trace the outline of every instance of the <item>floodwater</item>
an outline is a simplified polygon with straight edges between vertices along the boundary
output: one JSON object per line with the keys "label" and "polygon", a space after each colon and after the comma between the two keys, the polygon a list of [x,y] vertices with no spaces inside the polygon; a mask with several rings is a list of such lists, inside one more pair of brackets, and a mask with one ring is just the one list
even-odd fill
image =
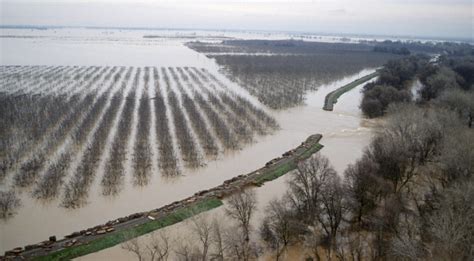
{"label": "floodwater", "polygon": [[[337,88],[375,70],[370,69],[321,87],[318,91],[308,94],[306,105],[282,111],[269,111],[280,124],[281,129],[272,135],[257,138],[255,142],[239,151],[220,156],[216,161],[208,162],[206,167],[196,170],[183,170],[183,176],[173,179],[163,178],[158,172],[154,173],[148,186],[143,187],[125,186],[119,195],[113,198],[100,196],[101,190],[91,191],[87,205],[81,209],[69,210],[59,207],[60,201],[44,203],[34,200],[25,191],[21,196],[23,204],[16,216],[6,221],[0,221],[0,252],[16,247],[41,242],[53,234],[60,238],[67,234],[100,224],[132,213],[150,210],[192,195],[198,191],[216,186],[226,180],[238,175],[250,172],[262,166],[268,161],[297,146],[311,134],[320,133],[324,136],[321,142],[326,147],[320,152],[329,158],[337,171],[341,174],[348,164],[354,162],[361,154],[363,149],[369,142],[372,122],[362,119],[358,106],[360,97],[360,86],[340,98],[333,113],[321,110],[325,94]],[[115,37],[108,39],[107,35],[93,36],[81,36],[54,38],[1,38],[1,65],[67,65],[190,66],[204,67],[217,75],[219,69],[214,61],[185,47],[182,40],[144,39],[135,32],[132,36]],[[284,193],[285,189],[285,178],[281,178],[257,190],[259,206],[263,206],[271,199]],[[115,247],[84,257],[92,259],[103,259],[105,254],[108,258],[127,259],[120,247]],[[227,80],[223,75],[218,76],[235,91],[241,93],[257,103],[245,90]],[[213,211],[219,212],[221,208]]]}

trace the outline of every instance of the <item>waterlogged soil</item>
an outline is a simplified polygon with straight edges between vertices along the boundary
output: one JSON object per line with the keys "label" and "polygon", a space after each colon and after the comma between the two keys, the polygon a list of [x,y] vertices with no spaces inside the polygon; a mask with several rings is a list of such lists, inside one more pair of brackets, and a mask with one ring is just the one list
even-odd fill
{"label": "waterlogged soil", "polygon": [[[213,187],[232,177],[253,171],[284,152],[297,146],[311,134],[319,133],[323,135],[321,142],[325,146],[321,153],[329,157],[336,170],[340,173],[360,156],[364,147],[368,144],[374,122],[362,119],[358,106],[360,98],[360,86],[345,94],[338,101],[333,112],[322,111],[322,107],[325,95],[329,92],[375,70],[370,69],[321,87],[316,91],[307,95],[306,105],[282,111],[270,111],[282,128],[273,135],[257,138],[253,143],[245,146],[242,150],[219,156],[218,160],[207,162],[206,167],[196,170],[184,170],[180,178],[164,178],[158,171],[154,170],[148,186],[138,187],[127,185],[117,197],[103,197],[100,190],[91,191],[86,207],[70,210],[59,207],[60,201],[42,202],[31,199],[27,190],[21,194],[22,206],[14,217],[0,223],[0,252],[16,247],[41,242],[53,234],[60,238],[67,234],[133,213],[153,209],[192,195],[197,191]],[[12,42],[7,43],[2,39],[2,53],[8,53],[4,50],[17,52],[1,60],[2,65],[17,64],[39,65],[46,64],[69,65],[77,63],[79,65],[115,65],[194,66],[203,67],[212,72],[237,92],[241,93],[257,104],[256,100],[240,87],[231,83],[218,73],[219,69],[213,61],[198,53],[192,51],[183,45],[183,42],[175,39],[168,41],[150,39],[124,43],[116,40],[115,44],[125,48],[114,47],[110,49],[107,44],[91,41],[81,42],[74,37],[74,43],[70,43],[63,39],[46,41],[42,39],[37,51],[27,53],[27,58],[17,58],[22,51],[37,45],[30,39],[7,39],[21,43],[17,49]],[[272,198],[282,195],[286,189],[285,182],[286,176],[257,189],[260,210]],[[130,259],[119,246],[84,257],[91,260],[108,259]],[[45,52],[52,45],[58,45],[63,55],[48,56],[38,53]],[[84,50],[91,54],[85,58],[71,52],[80,52]],[[147,44],[146,51],[142,50],[144,40]],[[119,58],[104,58],[119,55],[123,57]],[[262,213],[258,213],[256,220],[261,219]],[[141,52],[140,59],[133,55]],[[221,212],[223,208],[211,211]],[[156,51],[162,47],[166,50]]]}

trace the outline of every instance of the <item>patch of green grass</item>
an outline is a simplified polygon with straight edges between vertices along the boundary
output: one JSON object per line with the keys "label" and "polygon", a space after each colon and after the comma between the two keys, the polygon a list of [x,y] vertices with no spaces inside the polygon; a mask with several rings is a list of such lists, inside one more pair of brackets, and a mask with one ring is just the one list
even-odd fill
{"label": "patch of green grass", "polygon": [[[259,177],[255,180],[255,183],[259,186],[263,185],[266,182],[274,180],[297,168],[296,162],[292,161],[287,162],[287,163],[277,167],[278,168],[268,170],[267,172]],[[318,143],[317,143],[310,148],[303,152],[298,158],[299,160],[303,160],[308,158],[313,154],[320,150],[324,146]]]}
{"label": "patch of green grass", "polygon": [[313,154],[317,152],[323,148],[324,146],[318,143],[314,145],[299,156],[299,160],[303,160],[308,158]]}
{"label": "patch of green grass", "polygon": [[256,185],[260,186],[264,184],[266,182],[274,180],[285,174],[290,171],[296,168],[296,164],[292,161],[282,165],[277,168],[276,169],[267,171],[266,173],[258,177],[255,181]]}
{"label": "patch of green grass", "polygon": [[45,256],[35,258],[34,260],[66,260],[89,254],[95,252],[111,247],[131,239],[151,232],[158,229],[175,224],[195,215],[223,205],[223,201],[213,198],[206,200],[197,202],[196,204],[190,207],[181,209],[178,210],[165,217],[147,222],[138,226],[113,232],[105,236],[90,242],[88,244],[70,247],[50,254]]}

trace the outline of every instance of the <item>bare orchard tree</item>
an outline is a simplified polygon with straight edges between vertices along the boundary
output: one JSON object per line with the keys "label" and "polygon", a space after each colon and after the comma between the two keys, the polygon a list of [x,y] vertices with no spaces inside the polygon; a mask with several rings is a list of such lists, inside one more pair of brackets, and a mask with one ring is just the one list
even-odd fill
{"label": "bare orchard tree", "polygon": [[0,191],[0,218],[5,219],[14,214],[16,209],[21,206],[21,203],[15,192],[12,190],[8,191]]}
{"label": "bare orchard tree", "polygon": [[240,192],[233,194],[228,200],[225,214],[238,223],[239,233],[234,232],[229,234],[227,241],[234,253],[238,258],[240,260],[249,260],[252,254],[252,247],[250,243],[250,238],[251,226],[250,221],[257,207],[255,192],[251,190],[244,190]]}

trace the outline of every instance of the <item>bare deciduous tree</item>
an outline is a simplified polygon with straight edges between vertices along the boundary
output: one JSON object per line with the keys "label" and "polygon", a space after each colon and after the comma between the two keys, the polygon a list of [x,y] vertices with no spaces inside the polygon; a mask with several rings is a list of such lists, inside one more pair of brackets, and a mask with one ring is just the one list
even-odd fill
{"label": "bare deciduous tree", "polygon": [[311,237],[312,250],[318,248],[312,244],[319,241],[328,251],[328,258],[332,258],[337,242],[337,238],[340,227],[347,210],[345,195],[341,180],[329,162],[327,158],[319,154],[316,154],[307,161],[299,164],[298,169],[289,182],[289,191],[288,195],[298,218],[309,227],[311,231],[323,232],[324,238],[319,239],[318,236]]}
{"label": "bare deciduous tree", "polygon": [[424,166],[428,163],[432,162],[439,151],[443,139],[448,133],[449,128],[460,125],[454,113],[444,110],[420,108],[414,105],[399,104],[390,106],[388,113],[387,123],[382,133],[380,133],[374,138],[365,154],[373,160],[378,166],[377,175],[392,183],[393,193],[399,193],[412,179],[418,172],[417,169]]}
{"label": "bare deciduous tree", "polygon": [[220,221],[215,217],[212,223],[212,235],[211,239],[215,249],[213,253],[211,253],[211,259],[219,261],[223,261],[227,247],[225,244],[225,237],[226,229]]}
{"label": "bare deciduous tree", "polygon": [[200,255],[200,260],[204,261],[208,259],[208,255],[211,247],[213,230],[213,223],[211,223],[206,215],[194,216],[191,220],[192,224],[192,230],[197,236],[200,243],[199,245]]}
{"label": "bare deciduous tree", "polygon": [[145,260],[143,247],[140,244],[138,240],[139,239],[135,237],[121,244],[121,248],[134,254],[139,261]]}
{"label": "bare deciduous tree", "polygon": [[200,260],[200,255],[199,250],[197,250],[195,246],[186,239],[181,239],[177,242],[179,242],[175,248],[174,251],[176,255],[177,260],[184,261],[195,261]]}
{"label": "bare deciduous tree", "polygon": [[321,192],[323,184],[332,176],[337,175],[327,158],[317,153],[306,161],[299,164],[296,172],[291,176],[291,180],[288,182],[289,188],[289,192],[288,197],[293,206],[298,212],[299,216],[307,223],[312,223],[319,212],[319,205],[321,197]]}
{"label": "bare deciduous tree", "polygon": [[358,261],[365,260],[375,260],[371,241],[372,234],[362,231],[352,231],[347,229],[342,232],[342,234],[339,238],[337,246],[337,258],[340,260]]}
{"label": "bare deciduous tree", "polygon": [[355,163],[348,166],[344,172],[346,190],[353,216],[352,215],[352,220],[357,226],[362,226],[367,216],[376,209],[379,199],[387,192],[387,183],[382,178],[378,176],[378,165],[374,160],[366,155],[362,155],[364,156]]}
{"label": "bare deciduous tree", "polygon": [[444,141],[439,155],[437,159],[443,171],[442,175],[440,177],[443,186],[447,186],[451,183],[461,178],[467,178],[474,175],[474,150],[472,147],[474,143],[474,132],[470,129],[457,129],[450,134]]}
{"label": "bare deciduous tree", "polygon": [[400,213],[398,216],[398,223],[389,244],[390,244],[388,252],[389,256],[401,259],[412,260],[417,260],[422,259],[425,255],[425,247],[421,240],[421,225],[419,217],[410,213]]}
{"label": "bare deciduous tree", "polygon": [[170,251],[170,240],[169,236],[166,232],[160,231],[159,231],[155,233],[157,234],[152,234],[150,237],[151,241],[146,247],[149,253],[151,261],[157,260],[155,261],[166,261],[168,258]]}
{"label": "bare deciduous tree", "polygon": [[438,204],[435,211],[429,215],[427,221],[428,233],[432,240],[431,250],[432,258],[436,260],[472,260],[473,254],[474,230],[474,208],[473,204],[474,200],[474,183],[471,175],[470,180],[462,181],[462,184],[456,184],[450,188],[444,191]]}
{"label": "bare deciduous tree", "polygon": [[266,215],[260,227],[260,233],[261,237],[266,243],[269,249],[275,251],[276,260],[279,260],[287,249],[287,247],[297,242],[298,236],[301,232],[302,228],[287,203],[283,200],[272,200],[266,208]]}
{"label": "bare deciduous tree", "polygon": [[470,92],[463,91],[459,89],[454,89],[450,90],[446,90],[436,99],[436,103],[453,111],[457,112],[462,122],[466,124],[469,128],[473,128],[474,116],[474,94],[472,91]]}
{"label": "bare deciduous tree", "polygon": [[121,244],[121,248],[134,254],[138,260],[163,261],[167,260],[171,250],[171,240],[169,236],[166,232],[162,231],[158,231],[145,238],[136,237],[136,235],[132,233],[125,234],[125,237],[129,239],[129,240]]}
{"label": "bare deciduous tree", "polygon": [[321,209],[317,217],[319,223],[322,227],[328,239],[328,259],[331,260],[335,251],[337,248],[337,237],[343,221],[343,219],[346,215],[348,210],[346,199],[344,197],[344,193],[340,178],[336,175],[331,175],[323,185],[321,192]]}
{"label": "bare deciduous tree", "polygon": [[228,240],[234,251],[234,253],[238,255],[239,259],[248,260],[252,254],[252,247],[250,243],[250,238],[251,226],[250,221],[257,207],[257,203],[256,199],[255,192],[251,190],[245,190],[238,193],[233,194],[228,200],[226,210],[226,214],[231,218],[237,222],[240,233],[233,233],[229,234]]}
{"label": "bare deciduous tree", "polygon": [[242,192],[236,193],[229,197],[227,204],[226,210],[226,214],[237,222],[242,230],[244,234],[245,240],[248,241],[250,234],[250,221],[257,207],[257,203],[255,193],[253,190],[243,190]]}

